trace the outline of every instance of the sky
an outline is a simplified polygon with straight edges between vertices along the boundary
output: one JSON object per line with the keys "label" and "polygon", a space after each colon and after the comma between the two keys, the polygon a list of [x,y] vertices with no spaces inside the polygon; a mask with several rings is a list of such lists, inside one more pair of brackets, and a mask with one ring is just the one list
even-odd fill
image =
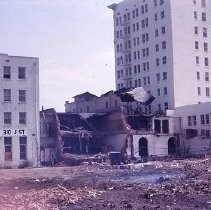
{"label": "sky", "polygon": [[113,12],[106,7],[113,3],[118,3],[122,0],[0,0],[0,53],[12,55],[35,57],[39,57],[40,99],[40,106],[46,108],[54,108],[60,112],[65,110],[65,101],[73,101],[73,96],[88,91],[99,96],[108,91],[115,89],[114,49],[113,40]]}

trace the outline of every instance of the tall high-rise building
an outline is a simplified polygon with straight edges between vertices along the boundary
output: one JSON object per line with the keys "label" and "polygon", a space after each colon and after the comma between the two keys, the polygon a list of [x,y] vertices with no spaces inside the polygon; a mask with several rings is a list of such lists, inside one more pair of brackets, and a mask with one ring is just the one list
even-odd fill
{"label": "tall high-rise building", "polygon": [[114,34],[115,56],[116,89],[120,89],[124,87],[137,87],[141,86],[150,91],[152,95],[156,98],[149,108],[153,112],[168,109],[173,109],[180,106],[211,101],[210,91],[211,67],[211,0],[125,0],[117,4],[113,4],[108,7],[113,10],[114,18]]}
{"label": "tall high-rise building", "polygon": [[29,166],[38,166],[39,164],[40,139],[39,124],[39,62],[38,58],[15,56],[10,56],[6,54],[0,54],[0,126],[0,167],[11,168]]}

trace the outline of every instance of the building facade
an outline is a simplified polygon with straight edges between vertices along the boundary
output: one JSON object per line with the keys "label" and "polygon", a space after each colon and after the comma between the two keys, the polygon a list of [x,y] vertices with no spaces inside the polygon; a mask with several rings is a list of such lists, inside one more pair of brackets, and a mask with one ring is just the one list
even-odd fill
{"label": "building facade", "polygon": [[107,93],[102,95],[99,97],[92,94],[88,92],[78,95],[74,97],[74,102],[70,103],[69,101],[66,101],[65,106],[65,110],[66,112],[75,113],[100,113],[112,111],[119,109],[121,105],[121,101],[119,97],[112,92],[114,91],[111,91]]}
{"label": "building facade", "polygon": [[210,62],[211,52],[209,48],[211,44],[210,34],[211,28],[211,13],[209,12],[211,8],[211,1],[207,0],[185,0],[181,1],[175,0],[125,0],[117,4],[113,4],[108,7],[113,10],[114,18],[114,35],[115,57],[116,89],[120,89],[124,87],[136,87],[141,86],[150,91],[156,99],[151,105],[152,112],[169,109],[174,109],[177,107],[192,104],[207,102],[211,102],[210,93]]}
{"label": "building facade", "polygon": [[0,95],[1,100],[0,103],[0,151],[0,167],[5,168],[14,168],[27,166],[31,166],[35,167],[39,165],[40,142],[39,119],[39,58],[14,56],[10,56],[6,54],[0,54]]}

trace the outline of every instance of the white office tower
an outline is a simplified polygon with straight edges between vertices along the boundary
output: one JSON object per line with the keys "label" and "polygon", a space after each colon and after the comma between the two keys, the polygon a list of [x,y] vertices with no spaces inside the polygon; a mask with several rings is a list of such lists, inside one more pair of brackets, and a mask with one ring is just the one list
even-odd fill
{"label": "white office tower", "polygon": [[1,97],[0,104],[0,168],[13,168],[31,166],[35,167],[39,165],[40,136],[39,127],[39,62],[38,58],[14,56],[10,56],[6,54],[0,54],[0,99]]}
{"label": "white office tower", "polygon": [[211,0],[126,0],[118,4],[113,4],[108,7],[114,11],[114,35],[115,55],[116,89],[120,89],[124,87],[137,87],[141,86],[149,91],[156,99],[149,108],[153,112],[161,110],[172,109],[180,106],[211,101],[210,96],[210,86],[211,44]]}

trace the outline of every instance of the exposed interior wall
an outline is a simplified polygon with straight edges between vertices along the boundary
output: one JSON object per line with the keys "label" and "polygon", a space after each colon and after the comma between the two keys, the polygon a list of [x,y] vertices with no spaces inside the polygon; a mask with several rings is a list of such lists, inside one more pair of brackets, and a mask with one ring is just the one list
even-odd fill
{"label": "exposed interior wall", "polygon": [[105,136],[102,141],[103,141],[103,145],[105,145],[105,147],[107,150],[107,152],[111,151],[115,151],[120,152],[125,148],[125,146],[127,134],[117,134],[113,135]]}

